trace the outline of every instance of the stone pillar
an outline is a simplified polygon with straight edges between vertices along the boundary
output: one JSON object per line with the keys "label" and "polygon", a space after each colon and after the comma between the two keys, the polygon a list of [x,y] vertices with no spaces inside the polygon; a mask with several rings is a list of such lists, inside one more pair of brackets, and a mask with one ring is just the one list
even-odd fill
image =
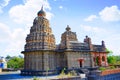
{"label": "stone pillar", "polygon": [[48,64],[49,58],[49,53],[47,51],[43,53],[45,54],[42,56],[44,56],[43,60],[44,66],[44,70],[47,70],[49,67],[49,62]]}
{"label": "stone pillar", "polygon": [[99,52],[99,66],[102,66],[102,58]]}
{"label": "stone pillar", "polygon": [[108,66],[107,57],[107,55],[105,55],[105,66]]}
{"label": "stone pillar", "polygon": [[29,59],[32,59],[30,60],[31,62],[31,69],[32,71],[34,66],[33,57],[34,59],[33,53],[31,54]]}
{"label": "stone pillar", "polygon": [[[90,59],[91,63],[91,67],[94,67],[94,63],[95,63],[93,59],[94,57],[93,53],[91,51],[90,53],[90,57],[91,61]],[[96,60],[95,59],[95,61],[96,61]]]}
{"label": "stone pillar", "polygon": [[0,74],[2,72],[2,68],[0,68]]}
{"label": "stone pillar", "polygon": [[28,55],[24,54],[24,69],[26,70],[27,65],[26,60],[27,62],[27,56]]}
{"label": "stone pillar", "polygon": [[69,52],[64,53],[67,55],[67,64],[69,70],[71,67],[71,58]]}

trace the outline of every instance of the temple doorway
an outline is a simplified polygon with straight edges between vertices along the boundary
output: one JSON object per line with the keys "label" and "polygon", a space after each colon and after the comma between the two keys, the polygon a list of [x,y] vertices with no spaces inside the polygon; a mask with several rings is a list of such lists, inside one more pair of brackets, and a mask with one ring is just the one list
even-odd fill
{"label": "temple doorway", "polygon": [[81,69],[83,66],[84,59],[78,59],[79,65]]}

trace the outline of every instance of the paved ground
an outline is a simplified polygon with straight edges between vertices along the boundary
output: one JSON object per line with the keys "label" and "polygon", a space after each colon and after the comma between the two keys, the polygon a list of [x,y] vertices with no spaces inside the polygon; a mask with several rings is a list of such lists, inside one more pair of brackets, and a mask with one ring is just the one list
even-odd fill
{"label": "paved ground", "polygon": [[[36,76],[21,76],[19,71],[15,72],[4,72],[0,73],[0,80],[34,80],[32,79]],[[55,76],[51,76],[45,77],[41,76],[37,76],[37,78],[46,79],[51,79],[57,77]]]}
{"label": "paved ground", "polygon": [[[58,77],[56,76],[46,76],[48,77],[44,76],[22,76],[20,75],[20,71],[15,71],[17,72],[4,72],[0,73],[0,80],[33,80],[34,77],[44,80],[54,79]],[[85,74],[80,74],[81,78],[85,78]],[[86,79],[82,79],[80,80],[84,80]]]}

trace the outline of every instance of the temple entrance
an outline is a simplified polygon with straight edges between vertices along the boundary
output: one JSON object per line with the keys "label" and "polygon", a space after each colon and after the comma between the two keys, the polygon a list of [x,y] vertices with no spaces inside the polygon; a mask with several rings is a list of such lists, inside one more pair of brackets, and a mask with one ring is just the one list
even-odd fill
{"label": "temple entrance", "polygon": [[82,67],[82,61],[79,62],[80,67]]}
{"label": "temple entrance", "polygon": [[79,65],[81,69],[83,67],[83,63],[84,59],[78,59]]}

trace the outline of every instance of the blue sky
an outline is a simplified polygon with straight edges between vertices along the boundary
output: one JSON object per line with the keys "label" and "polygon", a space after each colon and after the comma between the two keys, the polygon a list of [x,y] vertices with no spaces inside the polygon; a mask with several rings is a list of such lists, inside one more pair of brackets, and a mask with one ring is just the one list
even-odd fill
{"label": "blue sky", "polygon": [[0,31],[0,56],[4,56],[9,55],[14,56],[19,55],[22,53],[20,52],[24,50],[25,39],[27,35],[28,34],[29,34],[30,27],[32,26],[33,20],[36,16],[37,18],[37,13],[41,8],[42,4],[44,6],[44,10],[45,10],[47,14],[46,18],[50,20],[50,25],[55,36],[56,40],[56,44],[58,44],[60,43],[61,35],[65,30],[66,26],[68,25],[70,26],[72,31],[77,33],[77,37],[80,42],[83,42],[84,39],[87,34],[92,40],[92,43],[95,44],[101,44],[101,41],[104,40],[107,48],[111,50],[112,50],[114,55],[119,55],[120,53],[120,1],[118,0],[0,0]]}

